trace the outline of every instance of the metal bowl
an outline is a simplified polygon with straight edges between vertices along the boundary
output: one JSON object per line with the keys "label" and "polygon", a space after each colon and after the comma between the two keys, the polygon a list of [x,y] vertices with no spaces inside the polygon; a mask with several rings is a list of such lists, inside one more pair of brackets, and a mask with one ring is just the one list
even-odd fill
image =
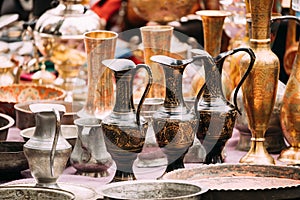
{"label": "metal bowl", "polygon": [[104,186],[101,191],[101,195],[103,195],[104,199],[112,199],[116,200],[118,199],[147,200],[161,199],[168,200],[177,200],[175,199],[187,200],[200,199],[202,194],[204,194],[208,190],[194,184],[182,181],[162,180],[138,180],[136,181],[126,181],[111,183]]}
{"label": "metal bowl", "polygon": [[163,24],[164,23],[174,21],[186,15],[194,13],[199,7],[198,2],[197,0],[163,0],[165,1],[157,0],[151,0],[153,1],[145,0],[130,0],[130,4],[132,7],[133,11],[135,11],[137,15],[145,20],[150,21],[158,22]]}
{"label": "metal bowl", "polygon": [[66,91],[63,90],[57,87],[49,86],[45,85],[25,84],[15,84],[11,85],[5,86],[0,86],[0,112],[1,112],[10,116],[14,118],[15,120],[15,112],[14,105],[18,103],[35,100],[63,100],[66,96]]}
{"label": "metal bowl", "polygon": [[35,127],[35,118],[34,114],[30,111],[29,106],[30,104],[37,103],[43,103],[60,104],[65,106],[66,110],[61,120],[61,123],[65,125],[74,125],[73,121],[78,118],[77,113],[78,112],[82,109],[83,105],[81,103],[77,102],[70,102],[54,100],[36,100],[34,101],[29,101],[21,103],[16,104],[14,105],[16,116],[16,127],[17,127],[21,130],[31,127]]}
{"label": "metal bowl", "polygon": [[0,186],[0,193],[1,199],[12,200],[36,199],[42,199],[46,200],[50,199],[69,200],[75,199],[75,195],[70,192],[64,190],[51,188],[42,188],[30,186]]}
{"label": "metal bowl", "polygon": [[[77,136],[77,129],[75,125],[61,125],[61,129],[62,135],[71,145],[73,147],[74,147],[76,142]],[[26,142],[33,136],[35,129],[35,127],[29,127],[31,128],[27,128],[20,131],[20,134]]]}
{"label": "metal bowl", "polygon": [[7,141],[3,141],[1,142],[0,143],[0,175],[1,179],[7,180],[11,178],[9,177],[16,176],[16,177],[20,176],[20,172],[23,170],[28,169],[28,163],[23,151],[23,148],[24,142]]}
{"label": "metal bowl", "polygon": [[5,114],[0,113],[0,140],[4,140],[4,142],[7,138],[7,136],[9,128],[13,126],[15,122],[14,119],[9,116]]}
{"label": "metal bowl", "polygon": [[226,164],[216,164],[214,165],[203,165],[198,167],[185,169],[179,169],[168,173],[163,176],[163,180],[184,180],[207,188],[210,190],[203,195],[207,199],[220,199],[225,200],[238,199],[249,200],[253,199],[257,200],[272,199],[300,199],[300,167],[273,165]]}

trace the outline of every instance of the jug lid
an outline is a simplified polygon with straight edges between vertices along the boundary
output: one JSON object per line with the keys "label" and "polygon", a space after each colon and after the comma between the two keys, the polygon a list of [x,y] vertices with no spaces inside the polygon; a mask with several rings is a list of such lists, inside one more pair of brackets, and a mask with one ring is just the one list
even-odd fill
{"label": "jug lid", "polygon": [[66,112],[66,109],[64,105],[58,104],[42,103],[37,103],[29,105],[30,110],[34,113],[43,112],[53,112],[51,111],[56,110],[60,112]]}

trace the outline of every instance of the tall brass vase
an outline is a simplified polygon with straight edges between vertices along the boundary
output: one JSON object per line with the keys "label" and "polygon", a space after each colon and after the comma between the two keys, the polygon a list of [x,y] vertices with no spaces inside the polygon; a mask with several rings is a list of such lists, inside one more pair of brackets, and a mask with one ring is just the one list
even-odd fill
{"label": "tall brass vase", "polygon": [[101,62],[106,59],[113,59],[115,54],[116,45],[118,34],[112,31],[98,30],[94,30],[96,31],[91,31],[84,34],[84,40],[87,57],[88,73],[88,91],[86,101],[84,106],[82,110],[77,113],[79,117],[94,117],[102,119],[109,114],[113,107],[114,101],[113,81],[113,76],[111,71],[104,66]]}
{"label": "tall brass vase", "polygon": [[[204,43],[204,50],[212,57],[216,57],[221,53],[222,33],[223,29],[224,21],[226,17],[231,15],[231,12],[224,11],[218,10],[200,10],[202,11],[197,11],[196,14],[200,16],[202,20],[203,29]],[[199,74],[196,74],[193,79],[193,80],[194,85],[198,85],[194,88],[196,92],[201,90],[199,89],[205,88],[202,83],[201,78],[204,78],[199,76]],[[202,159],[204,159],[206,163],[210,163],[212,159],[207,159],[210,150],[203,146],[207,152],[206,156]],[[211,65],[210,64],[206,69],[205,74],[209,71],[215,71],[215,64],[212,69]],[[204,91],[204,92],[203,96],[210,97],[211,93],[206,89]],[[219,131],[215,130],[214,130],[212,134],[215,135],[219,134]],[[197,51],[192,51],[193,55],[198,55]],[[199,127],[197,132],[201,132]],[[223,157],[222,159],[218,159],[220,160],[224,160]],[[197,112],[202,112],[198,110],[197,110]],[[212,145],[209,146],[213,146],[213,143]],[[215,161],[212,162],[216,163]],[[199,135],[199,133],[196,134]],[[221,154],[220,157],[222,157]]]}
{"label": "tall brass vase", "polygon": [[300,163],[300,104],[300,43],[298,43],[298,49],[297,53],[292,69],[289,79],[287,83],[285,93],[283,97],[283,102],[281,110],[281,116],[280,120],[284,135],[290,146],[288,149],[283,150],[278,158],[281,161],[291,164],[299,165]]}
{"label": "tall brass vase", "polygon": [[[204,44],[204,50],[210,54],[210,56],[215,57],[221,52],[222,34],[223,29],[224,21],[226,17],[231,15],[231,12],[224,11],[220,10],[201,10],[196,12],[196,14],[200,16],[202,21],[203,30]],[[199,74],[201,73],[197,73],[193,78],[192,82],[193,88],[193,89],[196,93],[200,90],[203,85],[203,77]]]}
{"label": "tall brass vase", "polygon": [[[250,149],[246,155],[240,159],[240,163],[259,164],[275,164],[273,157],[268,153],[264,145],[265,137],[265,133],[268,127],[270,118],[275,102],[279,76],[279,58],[271,51],[270,44],[270,23],[273,0],[250,0],[251,19],[252,21],[251,25],[250,46],[257,57],[252,70],[242,86],[243,94],[243,100],[248,119],[248,125],[251,132],[251,145]],[[245,74],[246,66],[245,62],[250,58],[245,56],[241,59],[241,74]]]}
{"label": "tall brass vase", "polygon": [[201,16],[203,26],[204,42],[204,50],[208,52],[212,57],[215,57],[221,52],[222,32],[225,18],[231,15],[231,13],[226,11],[216,10],[202,10],[195,13],[200,16]]}
{"label": "tall brass vase", "polygon": [[144,26],[140,28],[144,50],[144,61],[146,65],[150,66],[151,70],[153,74],[153,84],[148,94],[147,98],[164,98],[166,92],[165,89],[165,81],[164,72],[161,66],[154,62],[150,60],[151,56],[158,55],[168,55],[170,51],[171,44],[171,40],[173,33],[173,27],[168,25],[157,25],[155,26]]}

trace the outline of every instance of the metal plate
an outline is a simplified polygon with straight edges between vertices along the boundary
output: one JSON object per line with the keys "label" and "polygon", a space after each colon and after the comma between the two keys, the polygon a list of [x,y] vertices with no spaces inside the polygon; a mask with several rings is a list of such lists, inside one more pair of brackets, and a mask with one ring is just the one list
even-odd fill
{"label": "metal plate", "polygon": [[209,188],[211,190],[205,195],[207,199],[232,199],[234,198],[246,200],[255,199],[255,200],[262,199],[295,199],[300,198],[300,168],[298,167],[287,166],[265,165],[230,164],[218,164],[216,165],[204,165],[199,167],[186,169],[181,169],[168,173],[163,176],[163,179],[188,180],[201,186]]}
{"label": "metal plate", "polygon": [[[75,200],[84,200],[82,199],[89,200],[93,200],[98,198],[98,194],[96,193],[94,189],[84,186],[77,184],[62,182],[58,182],[60,189],[73,193],[75,196]],[[24,186],[33,187],[35,184],[35,180],[33,179],[22,179],[14,181],[4,184],[1,186]]]}

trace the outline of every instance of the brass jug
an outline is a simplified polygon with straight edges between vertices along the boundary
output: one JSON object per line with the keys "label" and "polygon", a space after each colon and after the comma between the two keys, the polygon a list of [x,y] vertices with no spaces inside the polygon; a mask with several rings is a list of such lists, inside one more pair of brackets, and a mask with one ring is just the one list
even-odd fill
{"label": "brass jug", "polygon": [[52,187],[56,188],[59,187],[56,182],[60,175],[63,173],[72,150],[71,146],[61,134],[60,120],[65,111],[65,106],[58,104],[48,104],[38,103],[36,104],[31,104],[30,109],[35,115],[36,123],[36,127],[33,135],[24,145],[24,153],[28,161],[30,170],[32,175],[36,181],[36,186],[45,187]]}

